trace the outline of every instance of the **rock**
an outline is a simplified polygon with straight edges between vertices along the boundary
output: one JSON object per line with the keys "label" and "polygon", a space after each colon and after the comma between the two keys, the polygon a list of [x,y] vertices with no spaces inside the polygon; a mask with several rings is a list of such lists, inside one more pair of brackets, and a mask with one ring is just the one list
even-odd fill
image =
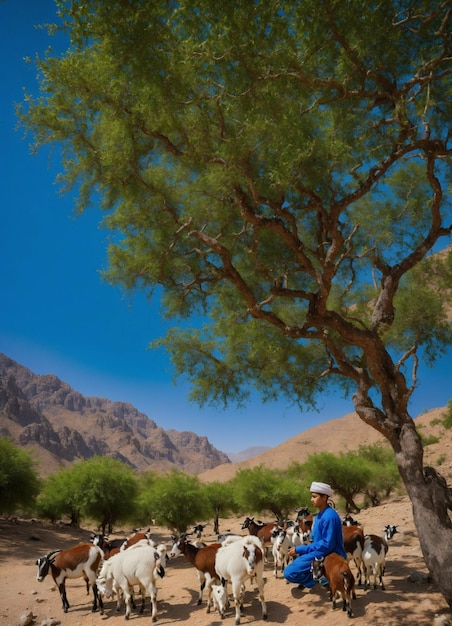
{"label": "rock", "polygon": [[28,611],[27,613],[22,614],[19,618],[19,626],[28,626],[33,623],[34,617],[33,613],[32,611]]}
{"label": "rock", "polygon": [[423,572],[414,572],[407,576],[406,580],[408,581],[406,582],[427,584],[432,582],[431,576],[430,575]]}
{"label": "rock", "polygon": [[39,626],[56,626],[60,624],[61,622],[55,618],[48,618],[41,621],[41,625]]}

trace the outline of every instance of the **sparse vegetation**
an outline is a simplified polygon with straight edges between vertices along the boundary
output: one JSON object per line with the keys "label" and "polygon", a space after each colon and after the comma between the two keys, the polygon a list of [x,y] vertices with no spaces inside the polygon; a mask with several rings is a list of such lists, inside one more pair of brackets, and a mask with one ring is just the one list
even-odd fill
{"label": "sparse vegetation", "polygon": [[420,433],[422,443],[424,447],[437,443],[438,443],[439,439],[439,437],[432,434],[427,436],[426,436],[421,433],[421,435]]}

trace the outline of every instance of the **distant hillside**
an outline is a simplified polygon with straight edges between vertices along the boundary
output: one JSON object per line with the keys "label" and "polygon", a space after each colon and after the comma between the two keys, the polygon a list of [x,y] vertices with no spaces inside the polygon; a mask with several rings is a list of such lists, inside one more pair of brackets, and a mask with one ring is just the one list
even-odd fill
{"label": "distant hillside", "polygon": [[261,446],[256,446],[250,447],[244,450],[237,453],[226,453],[228,457],[232,463],[238,463],[245,460],[249,459],[261,454],[270,449],[269,447]]}
{"label": "distant hillside", "polygon": [[130,404],[123,402],[113,402],[105,398],[85,397],[53,374],[37,375],[0,352],[0,436],[8,436],[17,445],[32,452],[39,464],[41,473],[47,475],[79,459],[86,459],[96,455],[104,455],[116,458],[139,470],[153,469],[161,472],[176,468],[195,475],[217,466],[230,463],[226,454],[218,450],[204,437],[191,432],[166,431]]}
{"label": "distant hillside", "polygon": [[[360,445],[371,445],[379,442],[388,444],[386,439],[374,429],[364,423],[355,412],[342,417],[334,419],[304,431],[275,447],[241,462],[218,466],[199,475],[200,479],[205,482],[219,481],[224,482],[232,478],[239,469],[252,468],[261,465],[269,468],[284,469],[295,461],[303,463],[310,454],[326,451],[337,454],[358,449]],[[448,479],[452,478],[452,430],[445,430],[441,423],[441,419],[448,407],[443,407],[430,410],[415,419],[416,426],[425,439],[433,442],[425,446],[424,458],[426,463],[437,467],[438,471]]]}

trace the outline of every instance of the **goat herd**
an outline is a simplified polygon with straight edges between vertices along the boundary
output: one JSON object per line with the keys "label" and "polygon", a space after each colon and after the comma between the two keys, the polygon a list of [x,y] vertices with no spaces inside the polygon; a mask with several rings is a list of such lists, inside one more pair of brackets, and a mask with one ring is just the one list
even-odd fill
{"label": "goat herd", "polygon": [[[151,537],[150,531],[136,533],[128,538],[112,540],[100,534],[92,535],[90,543],[81,543],[69,549],[52,551],[37,560],[38,571],[37,579],[40,583],[50,571],[59,591],[64,613],[69,609],[65,585],[66,579],[84,578],[88,594],[91,586],[94,595],[93,610],[103,612],[103,598],[116,597],[118,612],[123,599],[125,605],[125,618],[129,619],[132,608],[136,609],[133,587],[138,587],[141,595],[140,613],[144,611],[145,597],[150,597],[152,621],[157,621],[157,586],[159,578],[164,576],[168,559],[182,555],[196,568],[199,584],[198,605],[202,603],[204,590],[207,597],[207,612],[217,609],[223,619],[229,606],[228,582],[231,586],[233,604],[235,608],[235,625],[240,624],[246,582],[251,581],[257,588],[262,611],[262,619],[267,620],[267,608],[264,595],[264,568],[271,549],[273,576],[283,575],[284,569],[290,559],[288,552],[290,547],[309,542],[315,518],[305,507],[299,511],[295,521],[263,523],[247,517],[242,525],[242,530],[248,529],[248,535],[231,534],[219,535],[215,543],[206,544],[200,540],[204,526],[200,524],[194,528],[198,540],[190,541],[186,533],[172,539],[172,547],[165,543],[156,543]],[[350,569],[349,563],[353,562],[357,572],[357,581],[360,586],[364,577],[364,590],[378,585],[384,590],[383,579],[388,542],[397,530],[395,525],[386,525],[383,536],[364,533],[359,523],[347,514],[343,519],[343,537],[347,560],[334,553],[312,564],[313,578],[319,580],[322,575],[328,580],[331,607],[335,608],[337,597],[341,597],[343,609],[352,617],[351,599],[355,597],[355,578]]]}

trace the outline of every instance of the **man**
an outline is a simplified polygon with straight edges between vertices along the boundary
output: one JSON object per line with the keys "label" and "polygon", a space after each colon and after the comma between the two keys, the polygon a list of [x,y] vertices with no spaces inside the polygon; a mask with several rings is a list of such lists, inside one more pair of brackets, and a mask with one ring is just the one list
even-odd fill
{"label": "man", "polygon": [[312,531],[313,539],[312,543],[290,548],[289,553],[295,559],[284,570],[284,576],[288,582],[297,583],[300,588],[311,588],[318,582],[313,580],[311,572],[311,564],[314,558],[320,559],[334,552],[346,558],[346,554],[343,546],[342,523],[338,514],[329,504],[328,499],[334,493],[329,484],[318,482],[313,482],[310,488],[312,504],[319,510],[314,522]]}

